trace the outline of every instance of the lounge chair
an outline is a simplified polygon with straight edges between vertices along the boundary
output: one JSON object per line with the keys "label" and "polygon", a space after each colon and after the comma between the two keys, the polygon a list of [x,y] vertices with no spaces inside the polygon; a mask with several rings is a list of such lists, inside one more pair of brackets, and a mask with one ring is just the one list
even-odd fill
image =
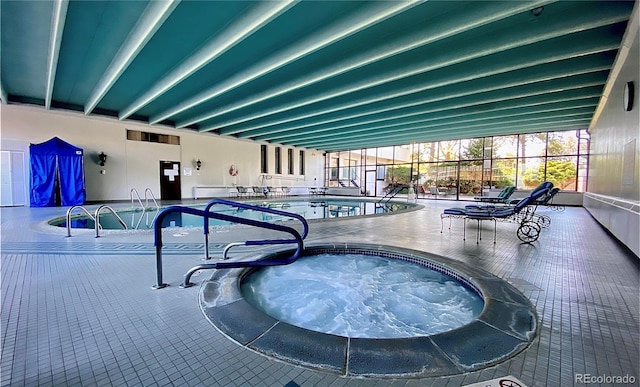
{"label": "lounge chair", "polygon": [[555,187],[550,190],[536,202],[536,204],[541,205],[549,206],[551,209],[563,211],[564,210],[564,206],[557,206],[552,204],[552,201],[555,196],[560,192],[560,188]]}
{"label": "lounge chair", "polygon": [[266,195],[262,187],[254,186],[252,186],[252,196],[255,197],[261,197],[266,196]]}
{"label": "lounge chair", "polygon": [[447,190],[444,188],[433,186],[428,187],[430,194],[434,196],[445,195],[447,194]]}
{"label": "lounge chair", "polygon": [[[517,233],[518,238],[524,242],[530,243],[538,239],[540,231],[542,226],[538,222],[534,221],[536,201],[548,193],[553,188],[553,184],[549,182],[544,182],[537,187],[526,197],[520,200],[513,206],[487,206],[483,208],[479,206],[468,206],[464,208],[453,208],[445,209],[441,215],[441,233],[443,230],[443,219],[447,216],[450,220],[455,217],[459,218],[477,220],[477,229],[476,238],[477,244],[481,239],[481,230],[480,223],[484,220],[494,221],[494,243],[496,243],[496,222],[499,220],[516,222],[520,224]],[[466,240],[466,227],[463,231],[463,239]],[[533,206],[530,211],[529,206]]]}
{"label": "lounge chair", "polygon": [[515,186],[508,186],[503,188],[497,196],[482,196],[474,197],[474,201],[475,200],[483,202],[498,203],[506,203],[512,194],[515,192],[516,188]]}

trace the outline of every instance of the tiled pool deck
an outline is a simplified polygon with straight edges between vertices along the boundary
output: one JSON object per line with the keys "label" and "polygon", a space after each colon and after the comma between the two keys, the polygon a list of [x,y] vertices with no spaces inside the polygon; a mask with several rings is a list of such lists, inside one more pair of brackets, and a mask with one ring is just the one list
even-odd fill
{"label": "tiled pool deck", "polygon": [[[498,223],[497,244],[488,237],[476,244],[475,237],[462,241],[463,221],[454,219],[452,229],[440,234],[440,214],[443,208],[458,205],[448,201],[419,201],[425,207],[417,211],[386,216],[311,223],[307,243],[350,242],[394,245],[443,255],[488,271],[506,280],[527,296],[538,310],[540,332],[531,346],[507,361],[482,370],[453,376],[417,379],[352,378],[311,370],[273,360],[239,346],[218,332],[204,316],[198,304],[199,286],[183,289],[178,287],[186,270],[202,262],[202,236],[200,230],[190,230],[189,234],[165,232],[164,280],[172,286],[153,291],[156,278],[153,239],[150,231],[123,235],[109,232],[97,239],[92,231],[65,238],[66,231],[43,232],[42,221],[65,214],[62,208],[1,208],[1,323],[2,345],[0,376],[2,386],[130,385],[135,386],[232,386],[236,385],[277,386],[358,386],[362,385],[457,386],[513,375],[529,386],[578,386],[586,373],[593,377],[633,377],[637,386],[640,378],[640,260],[612,239],[583,208],[568,208],[562,213],[543,208],[538,211],[551,217],[552,223],[533,245],[521,244],[515,235],[516,224]],[[212,253],[219,255],[222,243],[259,237],[261,232],[238,228],[211,234]],[[191,279],[199,284],[211,275],[208,271]],[[469,222],[467,231],[474,235],[475,222]],[[487,237],[494,227],[486,223]]]}

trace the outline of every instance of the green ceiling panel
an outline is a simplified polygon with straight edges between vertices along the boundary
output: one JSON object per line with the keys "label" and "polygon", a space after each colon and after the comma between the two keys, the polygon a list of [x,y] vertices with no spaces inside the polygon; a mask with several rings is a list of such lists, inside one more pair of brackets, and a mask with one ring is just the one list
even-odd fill
{"label": "green ceiling panel", "polygon": [[148,3],[144,1],[112,1],[108,2],[90,1],[71,1],[68,8],[53,96],[56,101],[80,106],[84,104],[114,57]]}
{"label": "green ceiling panel", "polygon": [[69,1],[58,56],[52,49],[54,2],[1,1],[0,83],[10,103],[45,103],[49,62],[57,57],[53,82],[52,106],[84,110],[89,114],[107,114],[199,132],[209,132],[263,142],[331,151],[470,137],[587,128],[591,121],[635,3],[631,1],[341,1],[136,1]]}
{"label": "green ceiling panel", "polygon": [[23,97],[44,100],[45,96],[46,82],[47,57],[53,7],[52,2],[38,1],[1,1],[0,6],[0,12],[1,44],[0,48],[1,78],[2,86],[7,93]]}

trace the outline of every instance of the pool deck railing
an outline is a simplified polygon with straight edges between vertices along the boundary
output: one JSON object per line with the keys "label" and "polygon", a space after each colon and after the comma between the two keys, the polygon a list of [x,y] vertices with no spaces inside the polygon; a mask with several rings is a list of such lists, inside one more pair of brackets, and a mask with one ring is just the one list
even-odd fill
{"label": "pool deck railing", "polygon": [[[212,264],[203,264],[190,269],[186,274],[181,287],[189,287],[193,285],[189,280],[192,274],[199,270],[210,269],[225,269],[245,267],[255,267],[281,265],[292,263],[299,257],[304,249],[303,239],[308,235],[308,225],[305,219],[299,215],[282,211],[220,199],[214,199],[206,206],[205,210],[199,210],[194,208],[182,206],[170,206],[159,213],[154,223],[154,243],[156,250],[156,264],[157,284],[152,287],[158,290],[169,285],[163,282],[162,263],[162,223],[165,217],[172,213],[185,213],[203,217],[203,232],[205,236],[205,255],[208,260],[208,239],[209,229],[208,224],[210,218],[266,229],[288,233],[295,239],[267,239],[243,241],[244,246],[274,245],[296,243],[297,247],[293,254],[289,257],[270,260],[261,260],[234,262],[219,262]],[[290,227],[278,224],[238,217],[210,211],[211,207],[217,204],[221,204],[236,207],[286,216],[300,220],[303,226],[302,234]]]}

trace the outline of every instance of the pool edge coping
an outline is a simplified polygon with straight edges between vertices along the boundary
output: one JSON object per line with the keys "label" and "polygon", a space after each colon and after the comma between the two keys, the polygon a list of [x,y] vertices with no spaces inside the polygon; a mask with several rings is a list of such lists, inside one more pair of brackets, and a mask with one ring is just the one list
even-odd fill
{"label": "pool edge coping", "polygon": [[[270,358],[321,371],[352,377],[372,377],[415,378],[449,376],[487,368],[512,358],[530,346],[539,333],[539,317],[531,302],[511,284],[482,269],[472,267],[463,262],[427,252],[386,245],[343,242],[312,244],[306,247],[305,253],[320,253],[324,250],[339,251],[344,254],[360,251],[376,251],[385,254],[398,254],[422,261],[418,263],[442,272],[442,269],[455,273],[479,292],[485,304],[481,313],[470,323],[455,329],[433,335],[398,339],[374,339],[350,338],[306,330],[275,319],[256,309],[243,299],[239,286],[242,277],[248,273],[248,269],[233,269],[225,272],[217,271],[201,284],[199,301],[202,312],[217,330],[239,345]],[[224,295],[211,295],[212,290],[224,286]],[[286,251],[260,255],[261,259],[290,251]],[[403,364],[400,366],[389,369],[389,364]],[[250,320],[252,324],[245,324],[243,320]]]}
{"label": "pool edge coping", "polygon": [[[352,220],[373,217],[390,216],[420,210],[425,205],[407,201],[401,201],[392,199],[387,202],[406,205],[409,207],[397,211],[345,217],[307,219],[307,223],[315,223]],[[61,215],[31,224],[31,229],[38,232],[54,235],[67,235],[66,227],[51,224],[55,221],[66,222],[66,215]],[[149,233],[153,233],[153,228],[147,229],[100,229],[100,235],[131,235]],[[326,198],[330,200],[359,201],[364,201],[374,203],[379,203],[379,200],[367,199],[371,197],[353,197],[327,196]],[[211,232],[223,231],[228,229],[250,227],[245,225],[237,224],[230,225],[218,225],[210,226]],[[71,228],[71,231],[77,235],[88,235],[96,233],[94,228]],[[166,227],[162,229],[171,232],[182,230],[198,230],[203,228],[200,226],[186,226],[182,227]],[[145,212],[139,208],[126,208],[115,208],[116,213],[125,212]],[[265,202],[265,200],[245,200],[237,202],[252,204]],[[288,198],[267,199],[266,201],[275,203],[284,201]],[[290,197],[295,201],[302,201],[309,200],[309,197]],[[76,213],[71,216],[71,220],[81,218],[85,215],[80,213]],[[183,206],[205,206],[207,202],[200,203],[192,203]],[[172,205],[167,205],[159,208],[161,209]],[[128,201],[121,204],[123,205],[128,204]],[[282,222],[287,222],[290,220],[286,220]],[[97,204],[89,204],[97,206]]]}

